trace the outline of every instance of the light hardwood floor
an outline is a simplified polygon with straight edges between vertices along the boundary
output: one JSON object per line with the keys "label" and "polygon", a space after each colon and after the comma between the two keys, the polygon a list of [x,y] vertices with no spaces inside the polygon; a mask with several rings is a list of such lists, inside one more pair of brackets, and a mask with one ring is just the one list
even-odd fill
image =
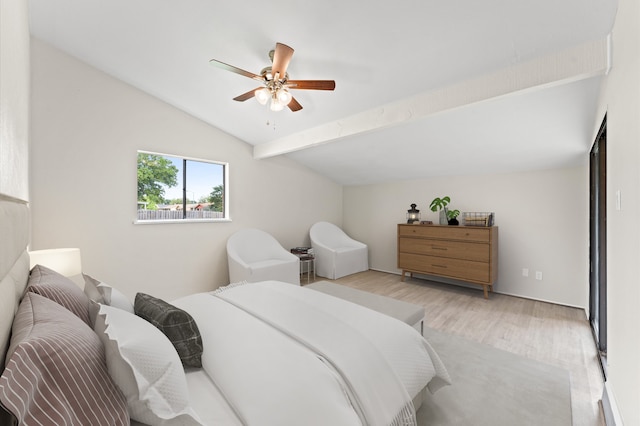
{"label": "light hardwood floor", "polygon": [[[425,306],[425,326],[460,336],[535,360],[564,368],[570,372],[573,421],[574,426],[605,426],[599,403],[603,387],[603,378],[597,358],[597,352],[585,312],[579,309],[494,293],[486,301],[481,290],[439,283],[417,278],[408,278],[402,283],[399,275],[373,271],[367,271],[338,279],[333,282]],[[318,276],[315,281],[326,280]],[[302,281],[306,284],[306,275]]]}

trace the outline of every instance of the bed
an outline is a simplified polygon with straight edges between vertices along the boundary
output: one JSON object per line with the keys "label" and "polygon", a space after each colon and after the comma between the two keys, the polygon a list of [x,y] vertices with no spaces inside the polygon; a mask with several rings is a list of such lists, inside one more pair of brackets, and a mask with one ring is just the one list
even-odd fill
{"label": "bed", "polygon": [[444,365],[429,344],[410,325],[329,295],[280,282],[238,283],[207,293],[194,294],[168,302],[150,295],[138,294],[132,302],[114,288],[86,274],[84,292],[57,273],[38,265],[30,272],[27,248],[29,233],[27,204],[0,198],[0,331],[0,400],[4,408],[0,412],[0,424],[11,424],[18,416],[26,424],[36,424],[36,415],[47,416],[49,424],[62,424],[245,425],[415,425],[415,411],[424,392],[435,392],[450,381]]}

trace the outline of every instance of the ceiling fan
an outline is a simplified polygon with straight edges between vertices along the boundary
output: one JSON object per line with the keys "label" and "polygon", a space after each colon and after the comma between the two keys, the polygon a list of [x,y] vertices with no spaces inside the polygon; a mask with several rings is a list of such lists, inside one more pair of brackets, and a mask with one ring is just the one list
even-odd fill
{"label": "ceiling fan", "polygon": [[335,80],[289,80],[289,76],[286,71],[294,51],[291,47],[281,43],[276,43],[276,48],[268,53],[272,62],[271,66],[263,68],[259,75],[236,67],[214,59],[209,60],[212,65],[253,79],[262,83],[264,87],[259,87],[234,98],[234,100],[242,102],[253,97],[264,106],[270,101],[270,109],[274,111],[280,111],[286,106],[293,112],[301,110],[302,107],[289,91],[290,89],[303,90],[335,90]]}

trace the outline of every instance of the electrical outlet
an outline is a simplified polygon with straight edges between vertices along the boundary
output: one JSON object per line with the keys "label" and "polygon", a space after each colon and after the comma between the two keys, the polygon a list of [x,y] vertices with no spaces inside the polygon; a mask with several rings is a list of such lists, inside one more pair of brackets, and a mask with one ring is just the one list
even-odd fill
{"label": "electrical outlet", "polygon": [[524,277],[528,277],[529,275],[529,269],[527,268],[523,268],[522,271],[522,276]]}
{"label": "electrical outlet", "polygon": [[543,275],[541,271],[536,271],[536,272],[535,276],[536,280],[543,280]]}

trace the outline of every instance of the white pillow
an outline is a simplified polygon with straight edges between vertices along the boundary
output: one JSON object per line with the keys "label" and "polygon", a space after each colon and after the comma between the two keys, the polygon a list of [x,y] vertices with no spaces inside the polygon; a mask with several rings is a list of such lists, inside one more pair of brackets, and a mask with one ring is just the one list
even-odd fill
{"label": "white pillow", "polygon": [[97,303],[104,304],[122,309],[133,314],[134,312],[134,308],[133,304],[123,293],[107,284],[99,281],[89,275],[82,273],[85,283],[84,292],[90,299],[97,302]]}
{"label": "white pillow", "polygon": [[120,309],[101,304],[95,322],[94,330],[102,341],[105,347],[107,368],[113,380],[126,397],[130,415],[132,419],[145,424],[162,426],[177,425],[186,426],[202,424],[189,404],[189,395],[185,373],[175,348],[162,332],[142,318]]}

